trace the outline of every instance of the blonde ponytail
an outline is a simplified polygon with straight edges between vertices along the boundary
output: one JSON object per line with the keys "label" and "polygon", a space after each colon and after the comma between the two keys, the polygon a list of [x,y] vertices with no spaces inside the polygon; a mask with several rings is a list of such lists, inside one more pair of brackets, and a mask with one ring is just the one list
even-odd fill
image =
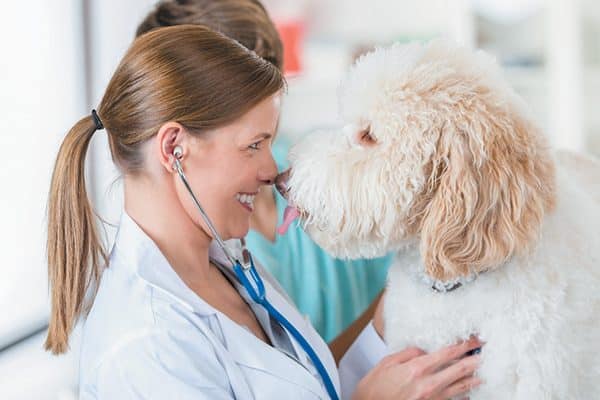
{"label": "blonde ponytail", "polygon": [[95,292],[102,268],[107,263],[107,256],[97,232],[95,216],[88,198],[85,182],[85,158],[90,141],[96,128],[93,118],[89,116],[80,120],[67,134],[60,148],[53,172],[48,201],[48,226],[47,253],[48,269],[51,297],[51,314],[45,348],[55,354],[59,354],[68,350],[68,337],[79,317],[88,311],[85,302],[86,294],[90,288]]}

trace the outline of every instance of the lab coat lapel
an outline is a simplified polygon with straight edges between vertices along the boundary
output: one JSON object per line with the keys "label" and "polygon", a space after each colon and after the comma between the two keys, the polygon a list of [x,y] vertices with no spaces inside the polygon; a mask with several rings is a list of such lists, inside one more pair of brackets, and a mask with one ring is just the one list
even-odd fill
{"label": "lab coat lapel", "polygon": [[[217,315],[231,358],[235,363],[260,370],[266,373],[296,384],[320,396],[324,393],[319,382],[301,365],[282,352],[260,341],[252,334],[206,303],[184,283],[171,267],[156,245],[125,211],[122,216],[113,251],[118,262],[128,266],[135,266],[135,273],[157,290],[168,295],[191,311],[200,316]],[[269,283],[265,282],[267,298],[305,335],[305,322],[300,316],[272,287]],[[219,247],[211,246],[210,253],[211,258],[223,265],[229,266],[229,262]],[[305,364],[306,355],[292,338],[293,345]],[[315,348],[321,358],[323,353]]]}
{"label": "lab coat lapel", "polygon": [[[267,279],[263,279],[265,287],[266,297],[277,310],[288,319],[293,326],[307,339],[317,354],[324,365],[335,386],[338,394],[340,390],[337,369],[335,362],[328,347],[325,343],[318,335],[307,320],[305,320],[297,309],[285,299],[283,295],[273,288],[269,283]],[[285,331],[292,343],[300,361],[303,365],[302,369],[309,375],[311,374],[305,369],[309,362],[309,358],[304,350],[288,331]],[[211,258],[222,265],[229,266],[230,263],[219,247],[214,242],[210,250],[210,254]],[[227,246],[235,257],[240,257],[239,253],[240,249],[228,241]],[[252,359],[245,358],[239,362],[252,364]],[[278,369],[267,366],[269,372],[277,373]],[[254,260],[258,270],[264,271],[264,268],[260,267],[257,260]],[[240,327],[239,328],[243,330],[255,340],[255,337],[244,329]],[[288,356],[277,350],[276,351],[284,357],[288,358]],[[273,350],[273,348],[264,344],[268,349]],[[314,378],[312,380],[320,387],[320,386]],[[254,362],[255,367],[259,366]]]}
{"label": "lab coat lapel", "polygon": [[225,345],[234,362],[242,366],[262,371],[267,374],[295,384],[313,393],[318,396],[322,396],[324,391],[317,379],[315,379],[305,367],[294,360],[284,353],[272,347],[258,339],[249,331],[231,320],[224,315],[219,313],[218,317],[225,341]]}
{"label": "lab coat lapel", "polygon": [[143,231],[127,213],[123,212],[113,251],[117,254],[119,258],[124,258],[123,264],[136,267],[135,273],[142,279],[157,290],[170,296],[173,300],[199,315],[204,316],[215,314],[216,310],[205,302],[185,284],[172,268],[156,244]]}
{"label": "lab coat lapel", "polygon": [[[276,309],[289,320],[294,327],[304,336],[311,345],[326,369],[338,393],[340,390],[337,367],[330,351],[328,347],[312,326],[309,321],[305,320],[300,313],[294,306],[284,299],[283,295],[272,288],[272,286],[265,282],[266,292],[267,298]],[[305,351],[287,330],[286,331],[293,344],[297,354],[301,357],[303,364],[307,365],[310,359]]]}

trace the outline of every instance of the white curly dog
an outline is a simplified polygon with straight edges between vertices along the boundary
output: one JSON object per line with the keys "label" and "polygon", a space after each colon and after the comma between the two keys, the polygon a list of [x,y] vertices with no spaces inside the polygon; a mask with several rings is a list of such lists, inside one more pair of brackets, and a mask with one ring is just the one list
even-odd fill
{"label": "white curly dog", "polygon": [[287,225],[298,213],[309,235],[332,255],[345,258],[376,257],[393,250],[397,255],[389,276],[385,307],[385,339],[392,351],[415,345],[429,352],[476,334],[485,342],[479,374],[484,383],[471,394],[470,399],[583,399],[600,399],[600,163],[595,159],[567,153],[553,154],[543,135],[528,116],[525,105],[503,80],[500,69],[491,57],[440,40],[424,44],[396,45],[371,52],[358,60],[340,87],[339,100],[345,128],[337,132],[320,132],[310,135],[292,148],[289,157],[291,169],[287,183],[287,200],[296,207],[285,212]]}

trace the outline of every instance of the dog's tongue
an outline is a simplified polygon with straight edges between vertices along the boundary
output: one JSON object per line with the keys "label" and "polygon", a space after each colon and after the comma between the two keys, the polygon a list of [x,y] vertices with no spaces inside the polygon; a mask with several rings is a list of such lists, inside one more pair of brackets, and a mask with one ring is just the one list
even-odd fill
{"label": "dog's tongue", "polygon": [[277,228],[277,232],[281,235],[284,235],[287,231],[292,222],[299,216],[299,212],[296,207],[288,205],[285,210],[284,213],[282,225]]}

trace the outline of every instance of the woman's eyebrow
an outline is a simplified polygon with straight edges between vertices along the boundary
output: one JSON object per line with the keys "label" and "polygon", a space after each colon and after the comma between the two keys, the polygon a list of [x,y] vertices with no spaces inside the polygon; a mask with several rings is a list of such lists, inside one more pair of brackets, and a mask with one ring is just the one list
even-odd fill
{"label": "woman's eyebrow", "polygon": [[252,138],[252,140],[259,139],[268,139],[272,137],[273,136],[271,133],[265,132],[263,132],[256,135]]}

